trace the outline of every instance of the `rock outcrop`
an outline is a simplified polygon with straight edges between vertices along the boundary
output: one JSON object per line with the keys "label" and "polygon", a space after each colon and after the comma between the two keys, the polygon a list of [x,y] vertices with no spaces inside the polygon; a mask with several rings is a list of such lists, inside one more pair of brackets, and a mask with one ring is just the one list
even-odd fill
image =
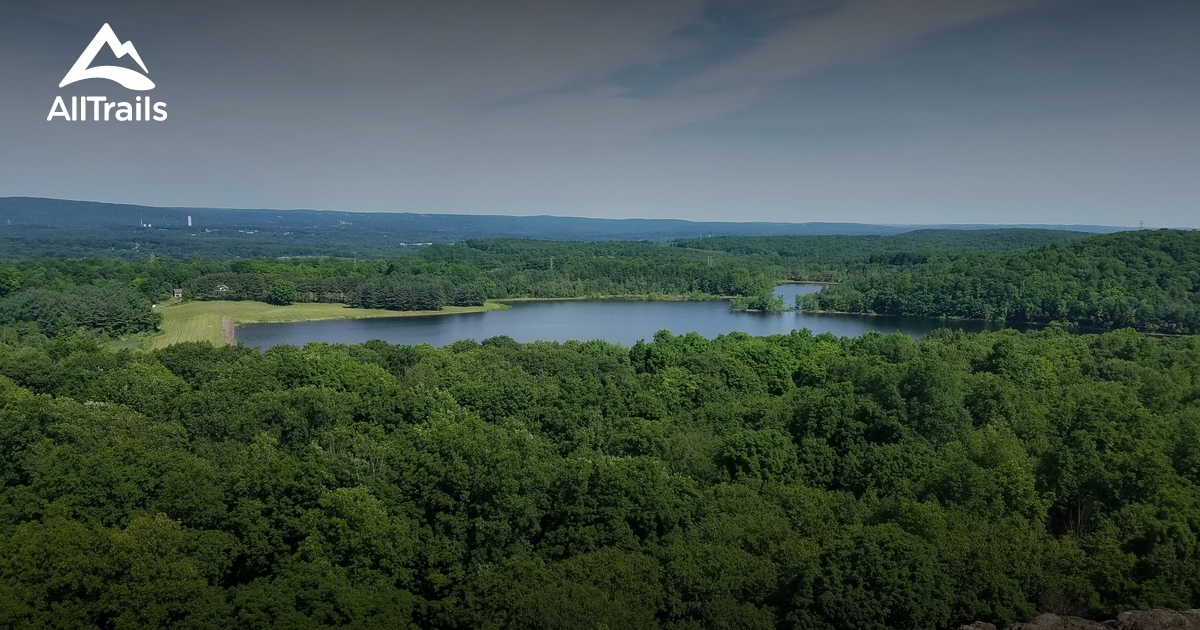
{"label": "rock outcrop", "polygon": [[1012,624],[1007,630],[1113,630],[1113,628],[1103,623],[1088,620],[1077,617],[1063,616],[1048,613],[1039,616],[1028,622]]}
{"label": "rock outcrop", "polygon": [[[1122,612],[1116,619],[1100,622],[1069,616],[1061,616],[1049,613],[1041,615],[1027,622],[1019,622],[1008,626],[1005,630],[1200,630],[1200,608],[1186,611],[1156,610]],[[983,622],[976,622],[972,624],[959,626],[958,630],[997,630],[994,624]]]}
{"label": "rock outcrop", "polygon": [[1155,610],[1141,611],[1132,611],[1121,613],[1111,627],[1121,630],[1161,630],[1169,629],[1200,630],[1200,608],[1186,611]]}

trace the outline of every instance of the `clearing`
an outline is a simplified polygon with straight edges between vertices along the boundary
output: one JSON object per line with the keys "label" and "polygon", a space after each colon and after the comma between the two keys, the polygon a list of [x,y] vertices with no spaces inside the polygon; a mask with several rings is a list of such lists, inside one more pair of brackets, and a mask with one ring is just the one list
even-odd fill
{"label": "clearing", "polygon": [[191,301],[154,308],[163,318],[159,332],[142,340],[139,346],[144,349],[153,349],[190,341],[206,341],[217,346],[227,342],[224,334],[223,317],[235,324],[299,322],[304,321],[433,315],[500,310],[508,307],[496,302],[489,302],[477,307],[446,306],[440,311],[398,311],[351,308],[343,304],[319,303],[308,303],[278,306],[252,301]]}

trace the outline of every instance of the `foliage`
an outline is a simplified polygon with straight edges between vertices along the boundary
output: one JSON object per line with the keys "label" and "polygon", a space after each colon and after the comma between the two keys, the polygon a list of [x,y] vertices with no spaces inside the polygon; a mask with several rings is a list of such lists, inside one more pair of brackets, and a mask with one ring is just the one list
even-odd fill
{"label": "foliage", "polygon": [[0,324],[33,323],[42,331],[52,336],[71,333],[79,327],[98,330],[111,335],[118,335],[156,330],[161,317],[152,312],[149,300],[132,289],[109,283],[107,284],[73,286],[57,290],[46,288],[33,288],[11,293],[0,300]]}
{"label": "foliage", "polygon": [[7,627],[664,627],[943,628],[980,618],[1003,623],[1044,610],[1106,617],[1127,608],[1186,608],[1200,601],[1200,339],[1149,339],[1129,331],[1073,336],[1053,327],[1043,332],[933,333],[920,341],[880,333],[847,340],[802,331],[768,338],[661,334],[630,349],[597,341],[519,344],[504,337],[437,348],[387,345],[277,347],[264,352],[182,343],[147,354],[112,351],[80,334],[0,343],[0,625]]}
{"label": "foliage", "polygon": [[980,250],[1021,250],[1088,237],[1088,233],[1056,230],[1012,228],[964,230],[938,229],[916,230],[894,235],[816,235],[794,236],[729,236],[678,240],[675,246],[774,258],[845,258],[865,255],[874,263],[903,264],[919,260],[926,254],[939,251]]}
{"label": "foliage", "polygon": [[934,256],[918,264],[898,266],[878,265],[808,298],[807,307],[827,310],[935,317],[960,317],[1016,322],[1044,323],[1059,322],[1104,329],[1130,327],[1149,332],[1192,334],[1200,332],[1200,232],[1172,230],[1127,232],[1090,238],[1017,253],[979,253]]}
{"label": "foliage", "polygon": [[[5,228],[0,240],[9,256],[26,258],[47,257],[81,258],[101,256],[133,260],[159,257],[233,259],[253,257],[330,256],[368,258],[392,257],[417,251],[431,243],[452,243],[484,238],[530,238],[565,241],[637,241],[660,242],[703,235],[738,235],[805,234],[810,235],[897,234],[911,230],[904,226],[843,223],[807,223],[699,222],[649,219],[627,220],[566,217],[372,212],[355,213],[303,210],[260,210],[192,208],[162,208],[47,199],[0,197],[0,222]],[[1093,226],[1084,228],[1104,232],[1112,229]],[[1031,232],[1066,234],[1049,230],[1027,230]],[[939,230],[960,233],[964,230]]]}
{"label": "foliage", "polygon": [[482,306],[487,299],[522,298],[567,298],[612,295],[686,295],[697,297],[758,294],[769,291],[779,270],[723,256],[718,262],[698,253],[646,243],[580,243],[509,240],[489,240],[427,247],[414,254],[387,259],[361,260],[338,258],[239,259],[228,262],[160,258],[130,262],[99,258],[78,260],[50,259],[16,261],[0,270],[0,315],[7,304],[11,322],[37,322],[40,333],[54,336],[78,324],[110,332],[146,329],[138,324],[116,326],[84,323],[59,316],[65,312],[72,317],[80,309],[50,304],[58,293],[108,291],[115,304],[135,295],[149,318],[150,302],[168,299],[174,287],[182,287],[185,300],[255,301],[281,305],[300,303],[340,303],[357,307],[405,311],[438,310],[445,306]]}
{"label": "foliage", "polygon": [[775,295],[769,291],[754,296],[746,297],[736,297],[731,300],[731,307],[735,310],[741,310],[766,311],[770,312],[783,311],[785,307],[783,298]]}
{"label": "foliage", "polygon": [[[643,242],[561,242],[506,239],[469,240],[451,245],[437,244],[387,258],[359,259],[302,257],[237,259],[226,262],[202,259],[176,260],[161,257],[125,262],[108,258],[22,260],[0,267],[0,315],[9,323],[35,323],[37,332],[52,337],[82,326],[115,335],[154,329],[149,303],[169,299],[173,288],[182,286],[186,300],[259,301],[280,305],[299,303],[338,303],[399,311],[437,310],[445,306],[480,306],[488,299],[521,298],[566,298],[622,295],[734,296],[734,309],[783,310],[771,294],[771,286],[783,279],[838,280],[884,265],[910,266],[926,262],[939,252],[1027,248],[1037,244],[1079,238],[1083,234],[1042,230],[951,231],[927,230],[889,236],[727,237],[679,241],[672,246]],[[75,298],[60,299],[59,294],[93,296],[100,290],[105,315],[97,320],[77,316],[86,310]],[[57,237],[45,235],[52,250]]]}
{"label": "foliage", "polygon": [[297,291],[295,283],[289,280],[284,280],[280,279],[272,282],[269,289],[267,302],[271,304],[284,306],[292,304],[296,301],[297,295]]}

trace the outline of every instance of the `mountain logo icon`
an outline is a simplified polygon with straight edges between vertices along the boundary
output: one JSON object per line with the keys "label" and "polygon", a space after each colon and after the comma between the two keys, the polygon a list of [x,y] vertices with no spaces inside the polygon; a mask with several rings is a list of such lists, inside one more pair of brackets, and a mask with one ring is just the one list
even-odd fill
{"label": "mountain logo icon", "polygon": [[107,22],[102,27],[63,79],[59,86],[61,88],[79,81],[90,79],[107,79],[118,83],[128,89],[138,91],[152,90],[156,86],[148,77],[133,70],[117,66],[103,66],[89,67],[105,44],[109,47],[118,59],[128,54],[144,72],[149,73],[132,42],[122,43]]}

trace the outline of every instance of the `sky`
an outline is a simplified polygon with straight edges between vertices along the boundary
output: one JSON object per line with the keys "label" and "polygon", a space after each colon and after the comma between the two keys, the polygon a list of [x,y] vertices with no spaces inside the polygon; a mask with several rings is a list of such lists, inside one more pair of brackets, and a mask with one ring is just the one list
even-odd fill
{"label": "sky", "polygon": [[[1195,0],[512,0],[188,2],[63,0],[0,2],[0,196],[35,196],[151,205],[447,213],[671,218],[729,221],[850,221],[880,223],[1053,223],[1200,227],[1200,3]],[[102,78],[58,85],[105,23],[139,51],[155,89],[139,93]],[[83,94],[130,102],[144,94],[167,105],[168,119],[160,122],[46,121],[54,100]],[[137,66],[104,48],[93,65]]]}

